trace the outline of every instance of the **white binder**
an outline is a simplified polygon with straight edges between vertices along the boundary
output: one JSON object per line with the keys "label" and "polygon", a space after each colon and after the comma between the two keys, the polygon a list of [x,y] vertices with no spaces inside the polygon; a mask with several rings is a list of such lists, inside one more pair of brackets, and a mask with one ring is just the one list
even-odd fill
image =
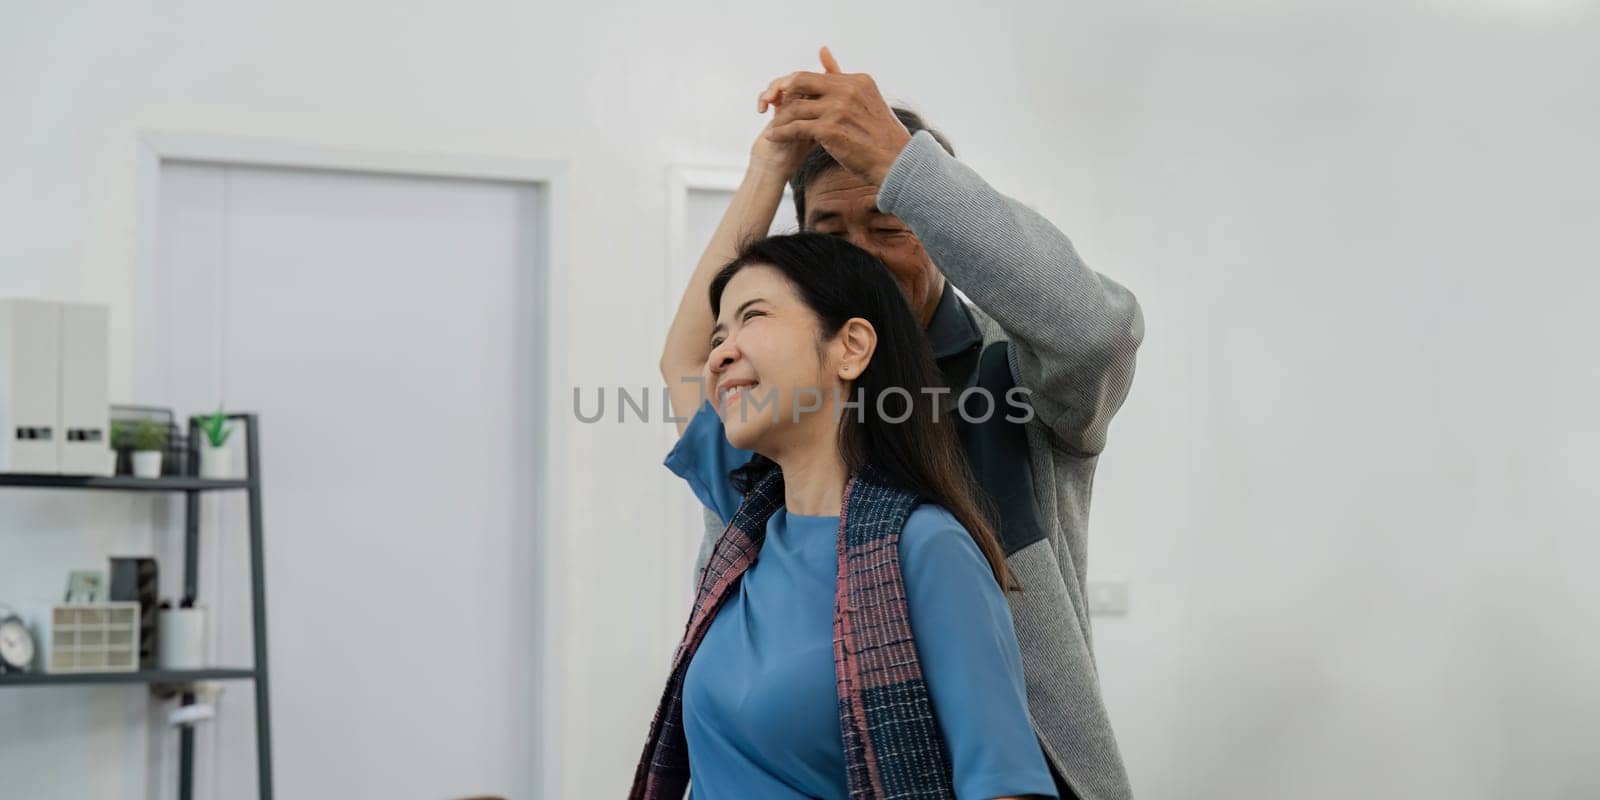
{"label": "white binder", "polygon": [[60,307],[56,303],[27,300],[0,300],[0,472],[31,473],[59,473],[60,415]]}
{"label": "white binder", "polygon": [[60,394],[59,471],[64,474],[109,475],[114,472],[115,454],[109,447],[109,308],[101,305],[61,304],[60,309]]}

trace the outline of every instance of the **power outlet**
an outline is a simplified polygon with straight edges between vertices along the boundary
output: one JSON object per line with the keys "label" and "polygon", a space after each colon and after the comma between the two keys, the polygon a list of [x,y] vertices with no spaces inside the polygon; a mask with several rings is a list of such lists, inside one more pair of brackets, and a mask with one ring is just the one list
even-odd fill
{"label": "power outlet", "polygon": [[1122,579],[1100,580],[1092,579],[1087,582],[1087,597],[1090,615],[1099,617],[1110,616],[1126,616],[1129,612],[1129,586],[1127,581]]}

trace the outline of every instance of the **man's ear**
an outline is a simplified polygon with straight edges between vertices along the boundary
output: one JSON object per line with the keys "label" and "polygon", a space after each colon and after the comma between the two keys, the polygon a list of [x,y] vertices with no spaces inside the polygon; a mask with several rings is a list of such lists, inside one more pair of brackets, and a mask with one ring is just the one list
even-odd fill
{"label": "man's ear", "polygon": [[856,317],[845,322],[835,338],[840,354],[838,373],[839,377],[846,380],[853,380],[859,377],[875,353],[877,338],[875,328],[866,320]]}

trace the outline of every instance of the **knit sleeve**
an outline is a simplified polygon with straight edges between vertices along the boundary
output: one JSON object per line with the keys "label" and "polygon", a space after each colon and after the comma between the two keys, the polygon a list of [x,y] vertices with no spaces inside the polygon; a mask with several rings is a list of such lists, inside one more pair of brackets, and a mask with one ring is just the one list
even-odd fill
{"label": "knit sleeve", "polygon": [[1041,214],[996,190],[969,166],[946,153],[928,132],[918,131],[896,159],[877,194],[877,206],[908,224],[946,278],[1003,328],[1013,344],[1009,351],[1016,383],[1030,391],[1029,402],[1058,441],[1082,456],[1102,452],[1111,418],[1121,406],[1133,381],[1136,352],[1144,336],[1144,317],[1135,296],[1128,289],[1086,266],[1065,234]]}
{"label": "knit sleeve", "polygon": [[735,489],[729,476],[731,471],[746,464],[752,456],[751,451],[736,448],[727,441],[722,421],[708,401],[703,403],[663,462],[672,473],[684,479],[704,506],[714,512],[726,525],[738,507],[743,496]]}
{"label": "knit sleeve", "polygon": [[1022,662],[1007,602],[979,548],[956,518],[941,506],[922,505],[911,514],[902,533],[900,551],[910,622],[919,659],[942,733],[950,752],[957,798],[988,798],[1025,795],[1058,797],[1029,717]]}

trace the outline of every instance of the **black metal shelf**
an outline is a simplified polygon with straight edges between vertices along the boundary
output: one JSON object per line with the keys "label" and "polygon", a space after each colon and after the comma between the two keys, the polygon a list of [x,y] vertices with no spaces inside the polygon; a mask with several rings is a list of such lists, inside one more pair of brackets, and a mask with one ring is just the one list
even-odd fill
{"label": "black metal shelf", "polygon": [[[182,705],[192,704],[196,698],[187,685],[205,680],[245,680],[254,684],[258,799],[272,800],[272,786],[269,683],[267,666],[266,611],[259,446],[259,419],[254,413],[227,414],[229,419],[243,421],[246,441],[247,478],[219,480],[187,476],[140,478],[129,476],[74,476],[54,474],[0,474],[0,488],[65,489],[184,493],[184,597],[193,599],[199,593],[200,495],[205,491],[246,490],[247,505],[254,668],[214,668],[195,670],[146,670],[118,673],[68,673],[60,674],[14,673],[0,674],[0,688],[36,686],[102,684],[144,684],[180,688]],[[193,797],[193,727],[184,725],[179,733],[178,799],[189,800]],[[199,446],[198,420],[190,418],[189,437],[191,448]],[[198,463],[192,448],[190,463]]]}
{"label": "black metal shelf", "polygon": [[12,673],[0,674],[0,688],[15,686],[91,684],[165,684],[178,685],[211,680],[253,680],[256,676],[255,670],[247,668],[207,668],[192,670],[145,670],[130,672],[39,673]]}
{"label": "black metal shelf", "polygon": [[250,489],[256,487],[253,479],[207,479],[185,476],[165,476],[158,478],[142,478],[122,475],[116,476],[81,476],[50,474],[0,473],[0,487],[36,488],[45,489],[84,489],[153,492],[181,492]]}

